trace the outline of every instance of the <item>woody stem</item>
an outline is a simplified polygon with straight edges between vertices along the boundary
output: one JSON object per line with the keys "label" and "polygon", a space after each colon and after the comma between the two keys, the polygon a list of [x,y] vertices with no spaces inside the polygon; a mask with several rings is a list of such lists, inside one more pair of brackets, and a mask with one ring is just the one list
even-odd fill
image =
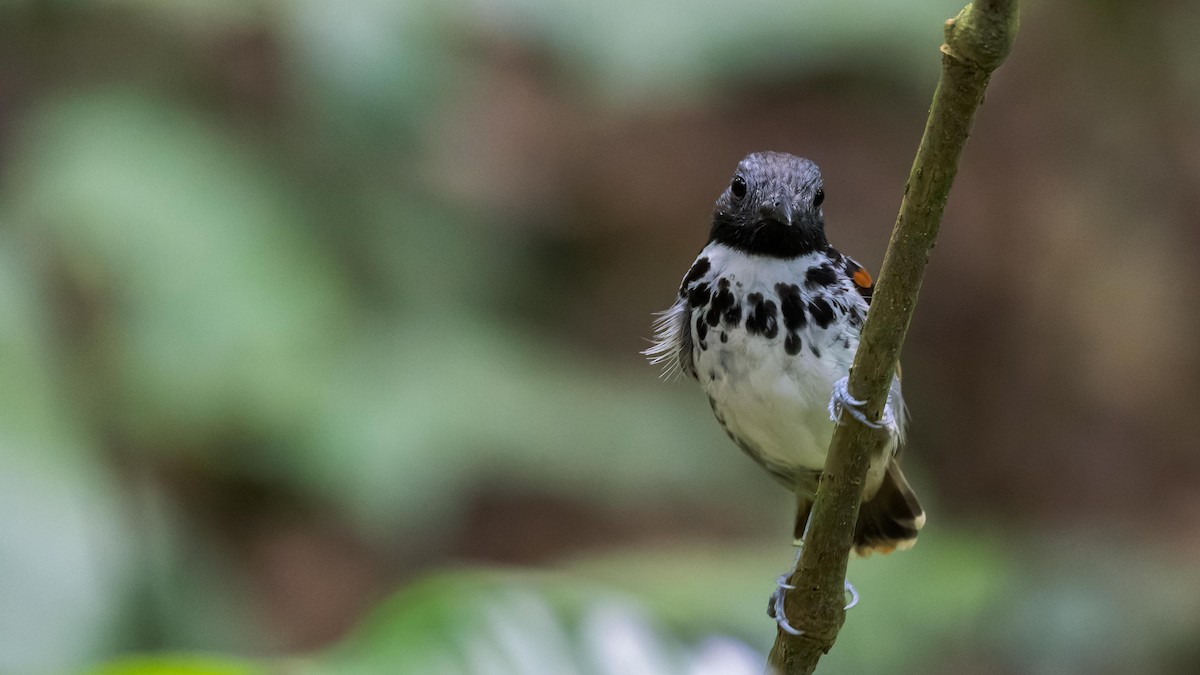
{"label": "woody stem", "polygon": [[[879,419],[917,299],[961,153],[990,76],[1008,54],[1018,27],[1017,0],[977,0],[946,23],[941,74],[920,146],[914,161],[849,378],[849,394],[866,402],[863,410],[869,419]],[[803,633],[795,637],[779,629],[768,661],[774,673],[812,673],[820,657],[832,648],[845,619],[843,586],[869,458],[884,440],[882,433],[860,423],[844,412],[834,434],[816,496],[800,562],[787,581],[796,588],[789,592],[785,606],[788,622]]]}

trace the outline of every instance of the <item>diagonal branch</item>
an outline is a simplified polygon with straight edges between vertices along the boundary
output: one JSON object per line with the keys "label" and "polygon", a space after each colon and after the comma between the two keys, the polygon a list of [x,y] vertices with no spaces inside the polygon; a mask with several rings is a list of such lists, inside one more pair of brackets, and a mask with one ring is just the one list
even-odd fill
{"label": "diagonal branch", "polygon": [[[1011,47],[1018,26],[1017,0],[977,0],[946,23],[941,75],[923,137],[915,159],[862,334],[849,381],[850,395],[867,401],[864,410],[870,419],[880,419],[899,354],[919,293],[924,270],[933,247],[960,156],[992,71],[1002,63]],[[789,623],[803,631],[799,637],[779,631],[768,661],[779,674],[812,673],[820,657],[831,649],[845,619],[843,583],[870,455],[884,440],[880,433],[843,414],[832,440],[799,563],[788,581],[796,588],[788,593],[786,611]]]}

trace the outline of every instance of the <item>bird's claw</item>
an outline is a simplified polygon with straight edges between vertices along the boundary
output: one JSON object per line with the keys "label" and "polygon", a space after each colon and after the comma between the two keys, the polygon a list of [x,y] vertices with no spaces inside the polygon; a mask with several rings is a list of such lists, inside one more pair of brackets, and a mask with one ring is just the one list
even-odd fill
{"label": "bird's claw", "polygon": [[791,626],[786,617],[784,606],[784,600],[787,590],[791,590],[796,587],[787,583],[788,574],[783,574],[777,580],[777,587],[770,597],[767,610],[768,616],[775,620],[781,630],[793,636],[798,636],[803,634],[801,631]]}
{"label": "bird's claw", "polygon": [[[780,628],[787,633],[796,636],[802,635],[803,632],[791,626],[786,617],[784,606],[784,600],[787,590],[794,590],[795,586],[787,582],[789,574],[779,575],[776,581],[777,587],[770,597],[768,605],[767,613],[770,618],[774,619]],[[849,610],[858,604],[860,597],[854,586],[847,580],[843,582],[845,591],[852,597],[844,609]]]}
{"label": "bird's claw", "polygon": [[867,427],[879,429],[890,422],[890,412],[885,408],[883,420],[876,422],[870,421],[860,409],[867,401],[854,398],[848,391],[848,375],[834,383],[830,401],[828,407],[831,420],[840,424],[840,419],[843,409],[853,417]]}
{"label": "bird's claw", "polygon": [[860,598],[858,593],[854,586],[846,579],[844,582],[844,590],[850,594],[851,598],[847,605],[843,609],[848,610],[854,607],[858,604]]}

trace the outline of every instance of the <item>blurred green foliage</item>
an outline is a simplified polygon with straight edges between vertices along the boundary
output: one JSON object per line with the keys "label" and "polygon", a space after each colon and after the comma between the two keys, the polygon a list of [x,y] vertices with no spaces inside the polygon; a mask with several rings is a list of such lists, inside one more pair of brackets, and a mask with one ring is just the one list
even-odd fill
{"label": "blurred green foliage", "polygon": [[714,81],[761,82],[787,75],[828,71],[848,64],[911,84],[929,85],[937,70],[927,55],[940,44],[940,32],[935,30],[954,4],[939,0],[907,3],[903,12],[895,12],[893,2],[870,0],[848,3],[835,0],[811,0],[801,3],[748,3],[734,7],[720,1],[642,3],[631,0],[603,3],[574,0],[559,2],[544,0],[499,0],[466,4],[500,29],[547,46],[573,75],[591,84],[608,100],[645,102],[647,97],[693,96],[708,89]]}
{"label": "blurred green foliage", "polygon": [[269,668],[228,658],[226,657],[183,656],[160,656],[128,657],[117,660],[91,671],[93,675],[256,675],[271,672]]}
{"label": "blurred green foliage", "polygon": [[[790,500],[731,449],[690,387],[662,385],[629,348],[616,355],[572,330],[577,298],[629,275],[590,224],[589,194],[562,196],[585,204],[568,224],[558,203],[506,211],[483,199],[463,199],[437,171],[457,159],[438,144],[473,137],[452,123],[511,48],[599,128],[632,110],[685,105],[722,108],[733,93],[813,79],[872,78],[923,101],[936,75],[941,23],[961,1],[768,3],[509,0],[442,2],[124,2],[14,2],[0,10],[0,673],[182,673],[537,672],[757,672],[774,630],[763,614],[770,584],[791,556],[775,535],[787,531]],[[938,515],[914,552],[852,564],[850,576],[864,596],[825,667],[831,672],[962,672],[989,660],[997,672],[1127,672],[1165,652],[1186,661],[1199,588],[1190,573],[1100,537],[1072,534],[1040,548],[1024,533],[945,522]],[[616,522],[626,538],[579,535],[588,545],[530,541],[521,517],[570,507],[567,523]],[[476,541],[512,541],[543,569],[426,571],[487,550]],[[280,627],[300,594],[335,617],[305,638]],[[489,499],[534,502],[526,512],[492,514]],[[1061,549],[1097,551],[1087,569]],[[377,605],[332,608],[343,595]],[[673,288],[644,290],[665,305]],[[1176,618],[1169,626],[1149,628],[1160,613]],[[359,572],[376,585],[348,587]]]}
{"label": "blurred green foliage", "polygon": [[[603,675],[623,673],[761,673],[773,634],[763,611],[771,577],[780,567],[780,549],[668,547],[658,551],[625,553],[569,562],[557,572],[502,571],[448,571],[407,588],[380,605],[342,642],[316,654],[263,661],[257,666],[190,657],[117,660],[95,673],[213,672],[364,673],[574,673]],[[964,671],[1003,667],[1022,672],[1132,671],[1188,644],[1190,627],[1155,625],[1153,616],[1185,614],[1200,598],[1189,571],[1112,558],[1100,570],[1084,571],[1058,567],[1039,580],[990,536],[943,534],[905,556],[851,561],[850,574],[863,599],[852,611],[837,645],[822,668],[829,673]],[[976,643],[981,631],[988,635],[985,649]]]}
{"label": "blurred green foliage", "polygon": [[[262,665],[266,668],[308,673],[446,672],[551,673],[690,673],[689,657],[703,653],[704,641],[716,631],[738,636],[754,647],[737,648],[741,665],[727,673],[761,673],[772,634],[761,610],[766,593],[766,584],[781,565],[777,547],[740,550],[672,547],[657,552],[598,557],[565,566],[567,574],[508,571],[446,573],[405,589],[375,609],[354,634],[324,653]],[[939,656],[940,646],[966,636],[965,626],[997,604],[1010,581],[1011,568],[1000,551],[969,538],[895,565],[856,563],[851,571],[865,602],[855,609],[844,640],[830,658],[829,672],[922,672],[921,664]],[[897,605],[907,606],[905,626],[895,627]],[[113,672],[144,672],[131,667]]]}

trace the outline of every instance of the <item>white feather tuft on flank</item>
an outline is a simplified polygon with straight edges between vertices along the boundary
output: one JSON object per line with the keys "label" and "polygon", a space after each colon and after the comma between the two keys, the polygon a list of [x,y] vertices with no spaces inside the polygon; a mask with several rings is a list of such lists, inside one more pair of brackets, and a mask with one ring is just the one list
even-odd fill
{"label": "white feather tuft on flank", "polygon": [[684,344],[684,331],[687,324],[688,314],[686,302],[681,298],[672,307],[656,314],[656,318],[653,324],[654,334],[653,345],[640,353],[647,356],[652,364],[661,365],[663,369],[662,379],[674,379],[680,376],[683,370],[681,361]]}
{"label": "white feather tuft on flank", "polygon": [[904,445],[906,438],[906,431],[909,414],[902,392],[899,373],[892,380],[889,391],[886,406],[890,413],[897,440],[898,445]]}
{"label": "white feather tuft on flank", "polygon": [[926,523],[926,514],[922,511],[915,519],[913,523],[913,529],[919,530],[923,528]]}

